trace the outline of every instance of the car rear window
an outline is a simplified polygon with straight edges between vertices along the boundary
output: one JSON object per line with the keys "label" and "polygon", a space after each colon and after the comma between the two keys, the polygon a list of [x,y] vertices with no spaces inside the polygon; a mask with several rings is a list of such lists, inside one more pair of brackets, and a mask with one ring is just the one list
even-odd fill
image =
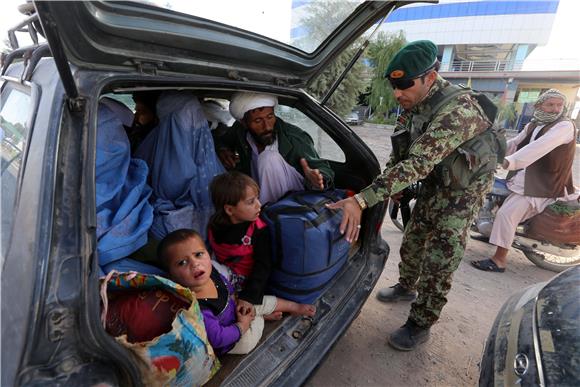
{"label": "car rear window", "polygon": [[22,157],[25,149],[29,131],[28,122],[31,111],[31,98],[29,90],[11,87],[13,86],[7,84],[2,93],[2,98],[0,114],[1,166],[1,197],[2,207],[1,248],[2,258],[6,253],[12,228],[13,216],[18,188],[22,165]]}
{"label": "car rear window", "polygon": [[216,0],[209,2],[190,2],[171,0],[153,0],[149,3],[160,7],[226,24],[268,37],[310,53],[315,51],[341,23],[345,21],[362,2],[362,0],[327,1],[313,0],[304,1],[270,0],[252,0],[240,2],[234,2],[230,0]]}
{"label": "car rear window", "polygon": [[324,159],[339,162],[345,162],[346,158],[344,153],[338,144],[318,125],[306,115],[299,110],[286,105],[278,105],[276,109],[276,115],[285,120],[285,121],[297,126],[307,132],[313,140],[315,148],[320,157]]}

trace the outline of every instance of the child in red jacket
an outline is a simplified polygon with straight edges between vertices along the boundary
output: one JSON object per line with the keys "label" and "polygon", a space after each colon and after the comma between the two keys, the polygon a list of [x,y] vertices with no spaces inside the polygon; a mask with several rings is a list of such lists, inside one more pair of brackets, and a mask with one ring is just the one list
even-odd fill
{"label": "child in red jacket", "polygon": [[[238,310],[244,313],[254,312],[254,305],[261,305],[271,268],[271,247],[269,231],[264,221],[259,218],[261,206],[258,198],[259,188],[256,182],[250,177],[240,172],[232,171],[215,177],[210,186],[213,203],[216,211],[210,220],[208,235],[210,245],[219,263],[226,266],[231,275],[231,280],[238,293]],[[277,303],[273,313],[265,318],[274,319],[282,318],[282,313],[288,312],[295,315],[314,316],[316,309],[313,305],[299,304],[292,301],[277,298]]]}

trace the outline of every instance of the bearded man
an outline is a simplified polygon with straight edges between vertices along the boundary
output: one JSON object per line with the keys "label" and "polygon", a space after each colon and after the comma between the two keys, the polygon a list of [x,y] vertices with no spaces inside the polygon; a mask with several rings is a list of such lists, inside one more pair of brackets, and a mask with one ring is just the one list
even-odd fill
{"label": "bearded man", "polygon": [[497,247],[495,254],[489,259],[470,262],[479,270],[497,272],[504,272],[507,265],[507,254],[515,236],[516,229],[519,223],[541,212],[549,205],[559,200],[566,201],[578,199],[578,195],[575,191],[572,175],[572,167],[575,154],[576,129],[573,122],[565,117],[566,107],[566,96],[556,89],[550,89],[542,94],[534,104],[535,110],[531,121],[518,136],[508,142],[507,155],[502,166],[509,171],[507,178],[507,187],[512,192],[504,202],[496,214],[489,242]]}
{"label": "bearded man", "polygon": [[332,186],[334,173],[327,161],[320,158],[315,149],[313,140],[306,132],[276,116],[274,110],[278,103],[276,96],[261,93],[237,92],[231,97],[229,110],[236,121],[228,131],[216,140],[216,150],[223,165],[228,169],[235,169],[254,178],[260,187],[260,198],[261,203],[274,202],[288,192],[309,189],[321,190]]}

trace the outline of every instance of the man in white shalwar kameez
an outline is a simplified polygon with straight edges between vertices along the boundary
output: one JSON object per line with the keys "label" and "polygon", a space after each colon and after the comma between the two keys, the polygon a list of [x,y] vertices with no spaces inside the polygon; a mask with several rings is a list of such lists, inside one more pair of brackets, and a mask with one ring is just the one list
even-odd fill
{"label": "man in white shalwar kameez", "polygon": [[254,178],[260,187],[260,203],[275,202],[288,192],[294,191],[327,189],[333,186],[334,172],[327,160],[321,159],[316,150],[312,139],[308,133],[276,116],[275,109],[278,104],[277,97],[269,94],[240,91],[232,95],[229,109],[231,114],[236,120],[232,127],[216,139],[216,150],[222,163],[228,170],[235,169]]}
{"label": "man in white shalwar kameez", "polygon": [[507,187],[512,192],[504,202],[496,214],[489,242],[497,247],[496,252],[491,258],[472,262],[473,266],[483,271],[504,272],[507,265],[507,254],[515,236],[516,229],[519,223],[541,212],[548,206],[557,201],[577,200],[579,194],[573,184],[572,175],[572,164],[575,152],[576,129],[572,121],[564,117],[566,101],[566,97],[555,88],[542,93],[536,102],[533,119],[518,136],[508,141],[507,155],[502,167],[508,171]]}

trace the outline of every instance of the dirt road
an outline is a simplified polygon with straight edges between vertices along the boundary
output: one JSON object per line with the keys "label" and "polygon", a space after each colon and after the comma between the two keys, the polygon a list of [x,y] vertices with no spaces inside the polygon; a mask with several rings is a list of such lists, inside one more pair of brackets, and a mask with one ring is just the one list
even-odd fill
{"label": "dirt road", "polygon": [[[454,276],[453,286],[439,322],[431,329],[431,340],[413,352],[401,352],[393,350],[386,342],[388,334],[402,325],[406,320],[409,309],[409,303],[385,304],[376,300],[375,295],[380,288],[396,284],[398,277],[399,249],[402,235],[388,219],[383,225],[382,234],[391,247],[390,256],[380,280],[360,314],[343,337],[339,340],[317,372],[306,384],[311,387],[324,386],[477,386],[479,374],[478,367],[485,340],[497,313],[504,302],[511,294],[529,285],[549,280],[556,274],[537,267],[518,251],[511,251],[509,255],[509,266],[505,273],[490,273],[477,270],[468,263],[472,260],[490,257],[494,250],[492,245],[470,239],[463,261]],[[391,132],[384,129],[358,127],[354,129],[373,150],[383,166],[390,151],[387,139]],[[575,167],[575,177],[580,173]]]}

